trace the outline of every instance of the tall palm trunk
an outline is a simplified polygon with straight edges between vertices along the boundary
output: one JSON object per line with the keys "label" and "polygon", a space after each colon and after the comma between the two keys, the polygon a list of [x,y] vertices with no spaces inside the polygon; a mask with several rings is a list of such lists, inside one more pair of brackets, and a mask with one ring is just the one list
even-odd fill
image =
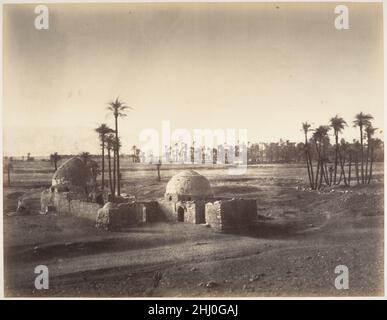
{"label": "tall palm trunk", "polygon": [[115,198],[116,190],[116,151],[114,147],[113,152],[113,194],[112,192],[113,196],[113,200]]}
{"label": "tall palm trunk", "polygon": [[105,139],[103,135],[102,137],[102,174],[101,172],[102,178],[102,191],[104,191],[105,184],[105,180],[104,176],[105,172],[105,167],[104,165],[105,161],[105,157],[104,153],[105,149]]}
{"label": "tall palm trunk", "polygon": [[115,127],[116,145],[117,143],[116,150],[116,155],[117,169],[116,167],[117,175],[117,195],[120,196],[120,160],[119,153],[118,129],[118,116],[115,116]]}
{"label": "tall palm trunk", "polygon": [[107,149],[108,153],[108,162],[109,184],[112,196],[114,193],[113,187],[112,183],[112,179],[111,164],[111,157],[110,148]]}
{"label": "tall palm trunk", "polygon": [[360,125],[360,134],[361,152],[361,183],[364,184],[364,158],[363,135],[363,127],[364,126]]}
{"label": "tall palm trunk", "polygon": [[360,183],[359,172],[358,158],[358,154],[356,154],[355,161],[355,170],[357,182],[358,185]]}
{"label": "tall palm trunk", "polygon": [[323,173],[323,177],[327,185],[330,186],[330,181],[329,179],[330,177],[326,163],[327,162],[324,162],[324,166],[323,166],[324,168]]}
{"label": "tall palm trunk", "polygon": [[318,189],[320,189],[323,181],[324,175],[324,170],[323,161],[321,161],[320,168],[321,166],[320,173],[320,177],[318,185]]}
{"label": "tall palm trunk", "polygon": [[309,143],[307,143],[307,150],[310,168],[311,178],[312,185],[312,189],[314,189],[315,188],[314,183],[314,174],[313,163],[310,150],[309,145]]}
{"label": "tall palm trunk", "polygon": [[318,181],[319,177],[320,165],[320,161],[318,158],[317,163],[316,175],[315,178],[314,187],[315,191],[317,189],[319,180]]}
{"label": "tall palm trunk", "polygon": [[[320,165],[322,171],[323,169],[321,161],[321,155],[320,146],[319,148],[318,144],[316,140],[315,143],[318,158],[317,161],[317,167],[316,174],[315,178],[314,189],[318,189],[320,184],[319,185],[319,181]],[[320,179],[322,179],[321,177]]]}
{"label": "tall palm trunk", "polygon": [[309,154],[307,138],[307,134],[305,132],[305,154],[307,166],[308,174],[308,176],[311,188],[313,189],[313,179],[311,173],[311,168],[310,170],[311,164],[309,161]]}
{"label": "tall palm trunk", "polygon": [[371,147],[370,142],[370,138],[368,135],[367,140],[368,141],[367,148],[366,160],[365,173],[365,183],[368,183],[369,178],[368,177],[368,167],[370,155],[370,151]]}
{"label": "tall palm trunk", "polygon": [[372,176],[372,172],[374,159],[374,148],[372,145],[371,150],[371,155],[370,168],[369,175],[368,179],[367,184],[370,184]]}
{"label": "tall palm trunk", "polygon": [[308,148],[308,154],[309,162],[310,166],[311,176],[312,190],[314,187],[314,174],[313,163],[311,155],[309,150],[309,146]]}
{"label": "tall palm trunk", "polygon": [[349,165],[348,172],[348,186],[350,186],[351,178],[351,167],[352,153],[353,152],[349,151],[349,162],[348,167]]}
{"label": "tall palm trunk", "polygon": [[346,162],[345,156],[345,152],[343,157],[342,155],[341,157],[341,152],[339,152],[339,160],[341,168],[341,170],[340,179],[338,183],[339,185],[341,181],[341,177],[343,177],[344,183],[347,187],[347,182],[345,174],[345,160]]}
{"label": "tall palm trunk", "polygon": [[336,141],[335,150],[335,161],[334,174],[333,183],[335,186],[336,182],[337,174],[338,158],[338,132],[335,132],[335,143]]}
{"label": "tall palm trunk", "polygon": [[308,172],[308,176],[311,189],[313,189],[313,180],[311,176],[310,167],[309,158],[307,154],[306,155],[306,160]]}
{"label": "tall palm trunk", "polygon": [[[331,185],[331,181],[329,179],[329,174],[327,166],[326,157],[326,149],[325,144],[326,143],[322,142],[322,166],[323,172],[322,170],[324,181],[325,179],[326,184],[330,186]],[[321,186],[321,183],[320,184]]]}
{"label": "tall palm trunk", "polygon": [[7,171],[8,184],[10,187],[11,183],[11,170],[9,167]]}

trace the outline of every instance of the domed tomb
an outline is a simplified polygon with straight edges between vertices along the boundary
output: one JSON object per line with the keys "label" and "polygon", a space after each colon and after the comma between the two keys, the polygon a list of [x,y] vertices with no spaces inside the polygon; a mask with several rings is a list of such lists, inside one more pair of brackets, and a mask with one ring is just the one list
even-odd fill
{"label": "domed tomb", "polygon": [[77,157],[73,157],[64,162],[57,170],[53,176],[52,181],[52,187],[56,188],[59,191],[65,191],[84,192],[87,185],[87,183],[90,178],[90,171],[83,161]]}
{"label": "domed tomb", "polygon": [[213,199],[213,192],[210,184],[208,180],[203,176],[193,170],[186,170],[177,174],[171,178],[167,185],[165,194],[165,198],[172,201],[183,201],[198,200]]}

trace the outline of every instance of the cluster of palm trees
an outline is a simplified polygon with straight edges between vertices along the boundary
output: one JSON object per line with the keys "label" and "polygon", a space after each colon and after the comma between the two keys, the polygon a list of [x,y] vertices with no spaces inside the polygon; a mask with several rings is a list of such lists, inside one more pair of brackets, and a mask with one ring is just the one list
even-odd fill
{"label": "cluster of palm trees", "polygon": [[[374,150],[380,140],[372,139],[376,129],[372,125],[373,116],[361,112],[356,114],[352,125],[359,128],[360,134],[360,142],[354,139],[353,143],[348,143],[342,138],[339,143],[339,136],[347,125],[345,120],[337,115],[330,119],[330,125],[322,125],[313,130],[310,124],[306,122],[302,124],[305,140],[305,156],[310,186],[313,190],[320,189],[324,183],[329,186],[338,185],[343,181],[345,186],[351,186],[352,171],[353,165],[355,168],[355,172],[357,184],[367,184],[371,183],[374,158]],[[328,149],[330,145],[329,140],[329,132],[332,128],[335,141],[333,162],[329,155]],[[308,139],[308,132],[313,131],[312,137]],[[314,163],[317,163],[316,169]]]}
{"label": "cluster of palm trees", "polygon": [[[102,159],[101,173],[102,177],[102,184],[101,188],[103,192],[106,185],[105,180],[105,151],[107,151],[108,169],[108,185],[113,198],[115,195],[120,196],[121,191],[120,188],[121,184],[120,161],[120,151],[121,145],[118,128],[118,118],[126,116],[125,111],[127,109],[132,109],[117,97],[116,99],[108,103],[107,109],[114,115],[114,129],[110,128],[107,124],[103,123],[98,126],[95,130],[98,134],[101,143]],[[89,152],[83,152],[78,155],[84,163],[90,168],[94,184],[96,186],[96,176],[100,173],[96,162],[91,160],[91,156]],[[50,161],[54,166],[55,172],[58,168],[57,164],[61,157],[57,152],[50,155]]]}
{"label": "cluster of palm trees", "polygon": [[[117,97],[114,101],[109,102],[107,109],[113,114],[114,118],[115,127],[112,129],[104,123],[101,124],[94,130],[98,133],[101,144],[102,162],[101,168],[102,192],[105,187],[105,150],[107,151],[108,165],[108,174],[110,191],[114,199],[114,195],[120,196],[121,190],[120,156],[119,153],[121,145],[118,133],[118,118],[126,116],[125,111],[127,109],[132,109]],[[113,156],[113,167],[112,164],[112,154]]]}

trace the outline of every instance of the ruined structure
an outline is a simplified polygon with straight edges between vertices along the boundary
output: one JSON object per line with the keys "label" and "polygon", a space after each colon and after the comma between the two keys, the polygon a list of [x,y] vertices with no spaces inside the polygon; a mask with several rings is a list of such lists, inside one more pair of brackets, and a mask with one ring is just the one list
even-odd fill
{"label": "ruined structure", "polygon": [[69,191],[73,192],[80,193],[86,192],[87,183],[90,177],[90,173],[87,167],[81,159],[77,157],[73,157],[63,163],[57,170],[54,174],[52,181],[52,189],[60,192],[63,191]]}
{"label": "ruined structure", "polygon": [[99,227],[110,230],[114,230],[140,223],[148,223],[165,221],[176,222],[184,222],[196,224],[204,224],[220,231],[225,231],[250,227],[255,222],[257,215],[257,207],[256,200],[234,199],[216,199],[209,181],[203,176],[193,170],[185,170],[173,176],[167,185],[164,198],[145,201],[138,201],[133,198],[114,203],[108,202],[102,207],[96,203],[87,201],[84,189],[87,184],[88,173],[82,161],[77,158],[72,158],[63,164],[54,175],[51,189],[43,191],[41,199],[42,211],[47,212],[68,213],[91,220]]}
{"label": "ruined structure", "polygon": [[63,163],[54,174],[52,180],[52,185],[48,190],[44,190],[41,195],[41,213],[60,212],[65,213],[70,212],[70,200],[87,201],[87,184],[90,177],[90,173],[89,170],[82,160],[77,157],[73,157]]}

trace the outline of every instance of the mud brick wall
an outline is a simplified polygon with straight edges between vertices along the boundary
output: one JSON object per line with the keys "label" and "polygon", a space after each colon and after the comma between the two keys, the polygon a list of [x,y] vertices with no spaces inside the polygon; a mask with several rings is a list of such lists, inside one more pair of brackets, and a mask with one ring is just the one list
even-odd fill
{"label": "mud brick wall", "polygon": [[141,220],[138,216],[138,212],[137,207],[135,201],[130,203],[122,203],[118,204],[116,208],[111,208],[109,211],[109,227],[114,229],[117,228],[130,226],[135,224]]}
{"label": "mud brick wall", "polygon": [[70,213],[78,217],[86,219],[91,221],[95,223],[97,218],[98,210],[99,210],[101,206],[97,203],[87,202],[79,200],[71,200],[70,203]]}
{"label": "mud brick wall", "polygon": [[90,202],[83,201],[84,196],[68,192],[51,192],[49,189],[42,192],[41,197],[41,209],[42,213],[45,213],[47,206],[55,206],[55,212],[59,214],[71,214],[83,218],[85,218],[94,222],[96,221],[97,214],[100,207],[98,204]]}
{"label": "mud brick wall", "polygon": [[221,204],[220,200],[215,202],[209,202],[205,204],[205,219],[206,223],[210,225],[213,229],[220,231],[222,230],[222,221],[221,208]]}
{"label": "mud brick wall", "polygon": [[247,228],[251,226],[252,222],[256,219],[257,215],[257,211],[256,200],[252,199],[250,200],[236,199],[225,201],[221,201],[222,230],[229,230]]}
{"label": "mud brick wall", "polygon": [[54,206],[57,213],[62,214],[67,214],[71,213],[71,202],[76,200],[80,201],[85,200],[85,196],[81,194],[77,194],[69,192],[53,192],[48,189],[42,192],[41,197],[41,213],[45,213],[47,206]]}
{"label": "mud brick wall", "polygon": [[187,222],[195,224],[196,222],[196,207],[195,202],[192,201],[188,202],[184,203],[186,204],[181,204],[177,207],[181,206],[185,209],[184,216],[184,222]]}
{"label": "mud brick wall", "polygon": [[[142,222],[150,222],[148,223],[156,222],[165,221],[165,217],[161,214],[159,207],[159,205],[157,201],[150,201],[148,202],[144,202],[138,203],[138,210],[141,210]],[[145,212],[144,210],[143,208],[145,208]]]}
{"label": "mud brick wall", "polygon": [[196,224],[205,223],[205,201],[195,200],[197,201],[188,201],[184,203],[180,204],[186,209],[184,217],[184,221],[187,222]]}
{"label": "mud brick wall", "polygon": [[53,204],[56,208],[56,211],[60,214],[67,214],[71,213],[70,208],[70,201],[68,197],[68,192],[53,192],[53,195],[52,200]]}
{"label": "mud brick wall", "polygon": [[256,219],[257,215],[257,209],[256,200],[252,199],[247,200],[241,199],[234,199],[230,200],[225,200],[219,201],[212,203],[207,203],[205,208],[206,212],[206,222],[211,225],[214,229],[223,231],[234,230],[249,228]]}
{"label": "mud brick wall", "polygon": [[206,201],[205,201],[197,200],[199,201],[195,201],[196,211],[196,218],[195,223],[198,224],[205,223],[205,207]]}
{"label": "mud brick wall", "polygon": [[41,213],[45,213],[48,206],[52,206],[53,204],[53,197],[54,193],[53,193],[48,189],[46,190],[44,190],[41,194]]}
{"label": "mud brick wall", "polygon": [[163,199],[159,199],[161,200],[158,200],[159,209],[160,219],[163,219],[163,221],[176,221],[176,206],[175,202]]}
{"label": "mud brick wall", "polygon": [[81,201],[79,200],[73,200],[71,201],[70,202],[70,211],[73,215],[78,216],[78,213],[79,215],[81,205],[80,204]]}

